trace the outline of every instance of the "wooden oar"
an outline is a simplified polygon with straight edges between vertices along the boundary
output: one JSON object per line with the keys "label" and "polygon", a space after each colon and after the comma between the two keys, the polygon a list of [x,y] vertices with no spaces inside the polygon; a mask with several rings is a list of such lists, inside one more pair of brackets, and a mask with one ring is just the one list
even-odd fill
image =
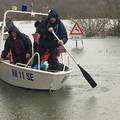
{"label": "wooden oar", "polygon": [[[68,54],[73,60],[79,68],[81,71],[83,75],[87,81],[91,86],[93,88],[97,86],[97,84],[90,75],[89,73],[84,70],[76,60],[72,55],[67,49],[64,45],[63,46]],[[51,31],[58,41],[60,41],[60,40],[57,35],[56,35],[54,31]]]}

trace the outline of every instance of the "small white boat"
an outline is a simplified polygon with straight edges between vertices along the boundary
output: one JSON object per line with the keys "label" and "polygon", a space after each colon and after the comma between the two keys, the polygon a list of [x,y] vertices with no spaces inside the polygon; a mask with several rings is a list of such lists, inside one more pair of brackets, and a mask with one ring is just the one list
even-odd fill
{"label": "small white boat", "polygon": [[37,70],[30,68],[23,67],[11,64],[7,62],[4,62],[0,63],[0,79],[12,85],[13,85],[26,88],[32,89],[49,90],[56,90],[60,89],[63,85],[65,81],[68,77],[71,72],[71,70],[67,71],[52,72]]}
{"label": "small white boat", "polygon": [[[70,69],[69,68],[66,72],[63,68],[63,71],[52,72],[39,70],[33,69],[29,67],[26,66],[28,65],[22,66],[19,65],[21,64],[15,64],[17,65],[11,64],[7,61],[4,61],[0,63],[0,79],[12,85],[20,87],[32,89],[47,90],[57,90],[61,88],[64,84],[64,83],[70,74],[72,70]],[[38,15],[47,15],[42,13],[26,12],[21,11],[7,10],[4,15],[3,26],[2,33],[2,37],[1,41],[3,41],[4,35],[4,28],[5,24],[6,16],[8,13],[19,13],[23,14]]]}

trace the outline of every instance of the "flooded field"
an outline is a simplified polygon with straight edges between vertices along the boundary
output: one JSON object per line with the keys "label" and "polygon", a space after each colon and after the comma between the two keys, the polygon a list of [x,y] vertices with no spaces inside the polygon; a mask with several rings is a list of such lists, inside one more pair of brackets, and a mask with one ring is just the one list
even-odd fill
{"label": "flooded field", "polygon": [[73,69],[71,76],[68,80],[63,88],[58,91],[54,92],[50,95],[48,91],[29,90],[12,86],[7,84],[0,80],[0,120],[119,120],[120,118],[120,92],[119,94],[120,88],[120,38],[113,38],[107,37],[109,38],[100,39],[98,38],[84,39],[84,50],[81,46],[81,42],[79,40],[77,50],[75,47],[75,41],[69,40],[66,46],[70,51],[74,57],[78,60],[80,64],[85,70],[89,72],[94,79],[98,84],[97,88],[92,89],[86,81],[77,67],[71,59],[70,64]]}

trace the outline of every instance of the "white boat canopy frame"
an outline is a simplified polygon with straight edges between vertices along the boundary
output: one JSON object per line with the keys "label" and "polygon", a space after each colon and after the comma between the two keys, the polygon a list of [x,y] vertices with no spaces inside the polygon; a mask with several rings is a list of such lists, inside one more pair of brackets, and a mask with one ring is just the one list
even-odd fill
{"label": "white boat canopy frame", "polygon": [[[3,46],[3,43],[2,43],[4,39],[4,32],[6,24],[6,20],[7,16],[8,13],[12,13],[25,14],[31,15],[33,17],[37,16],[35,15],[44,16],[48,16],[48,14],[44,13],[39,12],[41,13],[35,12],[31,11],[33,12],[19,11],[11,10],[7,10],[4,14],[3,22],[2,31],[1,41],[0,41]],[[69,65],[69,57],[67,56],[66,58],[68,62],[68,67]],[[64,60],[63,61],[63,57],[61,54],[62,64]],[[0,53],[2,50],[0,46],[0,48]],[[64,72],[65,67],[65,65],[63,70]],[[27,63],[26,68],[28,65]],[[33,54],[33,56],[32,59],[34,56]],[[37,55],[38,55],[38,54],[37,53]],[[40,68],[39,67],[39,69],[40,69]]]}
{"label": "white boat canopy frame", "polygon": [[48,14],[44,13],[33,12],[19,11],[11,10],[7,10],[4,14],[3,22],[2,31],[2,35],[1,39],[3,42],[4,36],[4,31],[6,23],[7,14],[10,13],[17,13],[24,14],[28,14],[32,16],[38,15],[43,16],[48,16]]}

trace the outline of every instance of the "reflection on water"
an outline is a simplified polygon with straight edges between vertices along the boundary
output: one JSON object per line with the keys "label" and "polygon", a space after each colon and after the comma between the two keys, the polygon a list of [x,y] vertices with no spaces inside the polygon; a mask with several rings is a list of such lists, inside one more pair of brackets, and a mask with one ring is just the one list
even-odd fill
{"label": "reflection on water", "polygon": [[73,48],[72,51],[72,53],[81,54],[82,54],[82,53],[84,50],[84,48]]}
{"label": "reflection on water", "polygon": [[84,120],[95,120],[96,119],[97,107],[97,100],[95,96],[90,97],[88,100],[86,100],[84,107],[84,113],[85,117],[84,115]]}

